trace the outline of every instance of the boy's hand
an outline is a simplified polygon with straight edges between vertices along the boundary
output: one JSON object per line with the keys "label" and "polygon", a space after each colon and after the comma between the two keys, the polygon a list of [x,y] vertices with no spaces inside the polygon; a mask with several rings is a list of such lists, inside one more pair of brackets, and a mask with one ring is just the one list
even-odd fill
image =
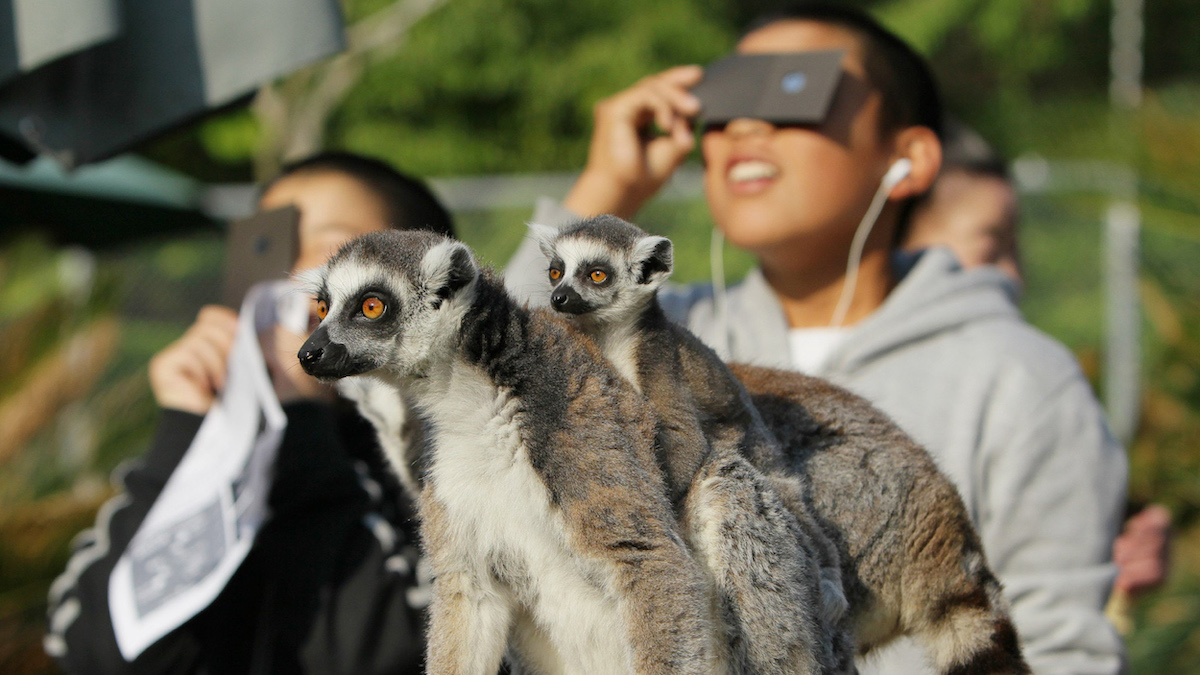
{"label": "boy's hand", "polygon": [[[226,382],[229,356],[237,329],[237,312],[224,306],[210,305],[201,309],[196,320],[181,337],[154,356],[149,363],[149,376],[152,392],[159,407],[203,415],[207,413]],[[282,403],[305,399],[328,399],[333,397],[333,390],[302,372],[295,354],[306,339],[278,327],[260,335],[260,342],[277,396]]]}
{"label": "boy's hand", "polygon": [[149,363],[149,377],[153,395],[159,406],[200,415],[206,414],[225,383],[228,359],[237,328],[237,313],[229,308],[209,304],[201,309],[196,320],[182,336],[155,355]]}
{"label": "boy's hand", "polygon": [[[644,78],[632,87],[599,102],[594,109],[594,128],[587,165],[563,203],[565,207],[584,217],[609,213],[628,219],[661,188],[685,159],[695,145],[691,121],[700,111],[700,101],[687,90],[702,79],[703,71],[699,66],[680,66]],[[665,135],[653,136],[647,132],[655,123]]]}
{"label": "boy's hand", "polygon": [[1123,531],[1114,544],[1114,561],[1119,569],[1115,584],[1116,588],[1134,596],[1161,586],[1166,578],[1169,566],[1169,550],[1171,515],[1164,506],[1152,504],[1128,519]]}

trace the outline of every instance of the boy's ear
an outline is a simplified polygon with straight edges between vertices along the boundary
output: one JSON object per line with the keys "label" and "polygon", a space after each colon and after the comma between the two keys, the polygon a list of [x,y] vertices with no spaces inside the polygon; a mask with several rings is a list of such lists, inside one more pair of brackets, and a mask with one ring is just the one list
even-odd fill
{"label": "boy's ear", "polygon": [[665,237],[651,235],[643,238],[636,243],[632,255],[632,266],[638,283],[642,285],[649,285],[655,289],[659,286],[669,277],[673,270],[673,243]]}
{"label": "boy's ear", "polygon": [[422,258],[421,269],[425,285],[434,299],[434,308],[440,307],[443,300],[452,299],[477,278],[479,270],[468,247],[460,242],[451,240],[446,240],[429,249]]}
{"label": "boy's ear", "polygon": [[925,126],[910,126],[898,132],[896,139],[896,159],[907,158],[911,163],[911,167],[906,177],[902,179],[888,192],[889,200],[901,200],[919,196],[928,191],[937,177],[942,163],[942,146],[935,132]]}
{"label": "boy's ear", "polygon": [[538,243],[540,249],[547,258],[553,258],[552,245],[561,230],[555,227],[532,222],[527,224],[528,230],[528,236]]}

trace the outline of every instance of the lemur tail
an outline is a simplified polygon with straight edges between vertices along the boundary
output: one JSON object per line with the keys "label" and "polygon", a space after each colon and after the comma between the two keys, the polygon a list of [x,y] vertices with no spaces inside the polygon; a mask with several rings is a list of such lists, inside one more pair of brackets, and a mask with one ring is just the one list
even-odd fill
{"label": "lemur tail", "polygon": [[[925,647],[933,658],[937,673],[944,675],[1024,675],[1031,672],[1022,655],[1016,630],[1009,616],[1008,604],[1002,594],[1001,584],[988,568],[977,537],[972,530],[963,527],[958,534],[940,542],[924,541],[922,546],[925,562],[935,563],[940,570],[927,570],[922,583],[905,589],[907,624],[910,634]],[[950,553],[955,549],[958,555],[938,555]]]}
{"label": "lemur tail", "polygon": [[[983,605],[974,597],[947,598],[955,606],[947,607],[944,615],[932,618],[925,629],[914,633],[917,640],[924,643],[934,657],[939,673],[946,675],[1023,675],[1031,672],[1021,654],[1015,629],[1005,611],[998,611],[994,600]],[[992,584],[981,596],[999,594],[999,584]]]}

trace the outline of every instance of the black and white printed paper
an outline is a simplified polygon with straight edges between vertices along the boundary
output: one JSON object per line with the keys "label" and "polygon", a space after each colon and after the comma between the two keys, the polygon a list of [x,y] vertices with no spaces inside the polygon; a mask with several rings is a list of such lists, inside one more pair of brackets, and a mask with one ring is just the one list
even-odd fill
{"label": "black and white printed paper", "polygon": [[240,565],[269,514],[267,500],[275,458],[287,421],[272,385],[257,335],[277,322],[299,334],[307,327],[308,303],[289,282],[271,282],[251,288],[242,306],[235,340],[230,354],[226,387],[203,421],[192,443],[109,578],[110,611],[117,643],[123,656],[130,662],[149,646],[211,604]]}

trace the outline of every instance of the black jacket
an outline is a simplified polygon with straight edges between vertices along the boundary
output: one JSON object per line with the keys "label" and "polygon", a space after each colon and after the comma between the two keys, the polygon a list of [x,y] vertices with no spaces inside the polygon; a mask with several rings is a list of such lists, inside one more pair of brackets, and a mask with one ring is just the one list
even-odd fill
{"label": "black jacket", "polygon": [[251,673],[421,673],[424,619],[420,607],[423,593],[417,584],[416,521],[384,466],[368,424],[352,412],[314,403],[285,405],[288,424],[279,452],[270,501],[272,514],[240,568],[210,606],[145,651],[132,663],[125,661],[116,646],[108,605],[108,580],[112,569],[187,449],[203,418],[178,411],[164,411],[150,450],[124,477],[125,490],[102,508],[94,528],[80,536],[68,568],[51,589],[47,649],[69,673],[210,673],[216,675]]}

